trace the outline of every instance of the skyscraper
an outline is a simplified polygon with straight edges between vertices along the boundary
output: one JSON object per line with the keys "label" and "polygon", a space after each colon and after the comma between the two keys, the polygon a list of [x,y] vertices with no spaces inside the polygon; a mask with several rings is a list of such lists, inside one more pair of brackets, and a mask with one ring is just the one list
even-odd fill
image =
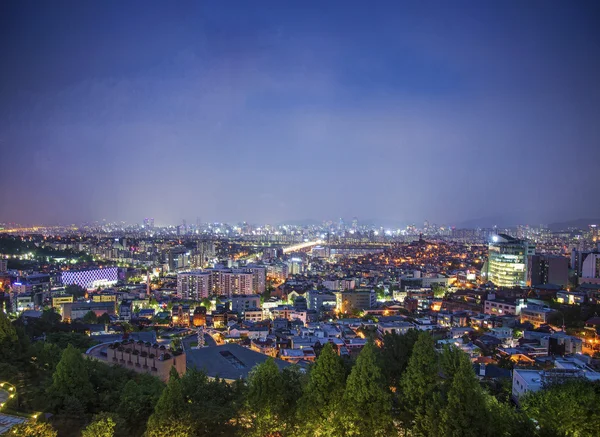
{"label": "skyscraper", "polygon": [[516,239],[505,234],[499,234],[493,236],[489,246],[487,273],[488,280],[500,287],[510,287],[519,286],[523,287],[527,285],[528,274],[527,270],[528,264],[528,255],[535,255],[535,246],[530,244],[525,240]]}

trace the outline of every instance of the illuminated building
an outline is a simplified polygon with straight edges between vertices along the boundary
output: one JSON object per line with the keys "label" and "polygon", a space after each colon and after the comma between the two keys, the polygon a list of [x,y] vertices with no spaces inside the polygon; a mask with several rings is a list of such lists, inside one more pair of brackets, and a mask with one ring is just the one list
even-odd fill
{"label": "illuminated building", "polygon": [[206,326],[206,315],[207,311],[206,307],[203,306],[199,306],[194,309],[193,316],[193,326],[197,327],[200,326]]}
{"label": "illuminated building", "polygon": [[116,307],[114,302],[75,302],[69,303],[62,304],[62,315],[63,321],[71,322],[70,321],[83,318],[90,311],[94,312],[96,316],[100,316],[106,313],[110,315],[115,315],[116,311]]}
{"label": "illuminated building", "polygon": [[55,308],[60,308],[62,304],[68,303],[72,303],[74,301],[73,296],[74,295],[69,295],[65,294],[63,295],[58,295],[52,296],[52,307]]}
{"label": "illuminated building", "polygon": [[211,285],[212,273],[205,271],[192,271],[194,272],[177,273],[177,294],[184,299],[200,300],[209,297],[211,289]]}
{"label": "illuminated building", "polygon": [[91,296],[93,302],[116,302],[117,298],[116,294],[114,293],[96,293]]}
{"label": "illuminated building", "polygon": [[184,272],[178,273],[177,278],[177,289],[178,295],[185,299],[191,299],[200,300],[207,297],[215,295],[224,295],[229,297],[235,294],[248,295],[255,294],[255,287],[261,287],[264,292],[265,274],[265,269],[256,267],[254,273],[248,269],[209,269],[200,271]]}
{"label": "illuminated building", "polygon": [[502,287],[512,287],[516,286],[525,287],[527,284],[528,274],[527,270],[528,262],[527,256],[535,254],[535,246],[531,245],[525,240],[519,240],[504,234],[494,235],[492,241],[489,245],[489,251],[487,273],[488,280],[497,286]]}
{"label": "illuminated building", "polygon": [[349,314],[354,310],[362,310],[372,308],[376,303],[376,293],[373,291],[342,291],[334,293],[336,297],[336,311],[343,314]]}
{"label": "illuminated building", "polygon": [[188,327],[190,326],[190,309],[189,305],[178,305],[173,307],[172,312],[172,322],[173,326]]}
{"label": "illuminated building", "polygon": [[67,285],[75,284],[87,289],[93,289],[102,286],[108,286],[116,284],[118,280],[118,274],[119,270],[118,267],[107,267],[103,268],[78,270],[70,270],[61,272],[61,276],[62,284]]}
{"label": "illuminated building", "polygon": [[312,290],[307,293],[308,294],[307,305],[308,308],[320,312],[325,306],[327,310],[336,305],[336,298],[334,293],[327,292],[314,290]]}
{"label": "illuminated building", "polygon": [[591,252],[582,255],[582,262],[581,275],[579,281],[581,283],[589,283],[600,284],[600,253],[596,252]]}
{"label": "illuminated building", "polygon": [[547,324],[548,317],[554,310],[543,305],[529,304],[529,302],[527,306],[522,308],[520,314],[520,323],[530,322],[536,329],[543,324]]}
{"label": "illuminated building", "polygon": [[257,294],[261,294],[265,292],[266,284],[266,267],[257,265],[249,265],[245,266],[242,270],[247,273],[253,274],[252,283],[253,292]]}

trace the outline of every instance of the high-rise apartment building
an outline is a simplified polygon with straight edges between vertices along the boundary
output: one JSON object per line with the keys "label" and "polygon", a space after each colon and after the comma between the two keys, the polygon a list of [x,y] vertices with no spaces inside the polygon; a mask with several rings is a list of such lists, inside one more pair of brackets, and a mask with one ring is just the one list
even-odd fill
{"label": "high-rise apartment building", "polygon": [[185,272],[181,272],[177,274],[177,291],[178,295],[185,299],[201,300],[201,299],[212,296],[226,296],[230,297],[235,294],[246,295],[257,294],[256,288],[262,282],[262,289],[264,293],[265,272],[264,268],[254,267],[255,273],[248,269],[210,269]]}
{"label": "high-rise apartment building", "polygon": [[487,269],[487,279],[497,286],[503,287],[526,286],[528,277],[528,256],[535,254],[535,246],[531,244],[526,240],[522,240],[511,237],[505,234],[493,235],[492,240],[489,244],[489,251]]}
{"label": "high-rise apartment building", "polygon": [[536,254],[528,257],[528,266],[527,270],[528,274],[528,278],[527,283],[533,286],[537,285],[550,284],[564,286],[568,285],[569,275],[568,268],[569,260],[562,256],[556,255]]}
{"label": "high-rise apartment building", "polygon": [[196,250],[194,252],[193,259],[193,263],[194,267],[199,268],[204,268],[208,265],[210,260],[214,258],[216,253],[215,249],[215,245],[214,241],[210,240],[202,240],[197,242]]}
{"label": "high-rise apartment building", "polygon": [[193,272],[177,273],[177,289],[178,295],[184,299],[201,300],[210,296],[211,294],[211,273],[203,271],[191,271]]}
{"label": "high-rise apartment building", "polygon": [[264,266],[250,264],[244,267],[243,270],[248,273],[252,273],[253,278],[252,287],[255,294],[261,294],[265,292],[266,284],[266,267]]}

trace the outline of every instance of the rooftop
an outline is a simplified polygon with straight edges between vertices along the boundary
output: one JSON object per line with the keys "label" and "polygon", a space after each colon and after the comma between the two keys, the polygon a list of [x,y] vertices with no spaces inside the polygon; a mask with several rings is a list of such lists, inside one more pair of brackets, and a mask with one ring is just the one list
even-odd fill
{"label": "rooftop", "polygon": [[[225,344],[225,345],[188,350],[187,355],[187,367],[205,371],[209,377],[220,377],[228,380],[245,379],[253,367],[266,361],[269,357],[265,355],[251,350],[235,344]],[[282,360],[275,359],[276,364],[281,369],[290,365]]]}

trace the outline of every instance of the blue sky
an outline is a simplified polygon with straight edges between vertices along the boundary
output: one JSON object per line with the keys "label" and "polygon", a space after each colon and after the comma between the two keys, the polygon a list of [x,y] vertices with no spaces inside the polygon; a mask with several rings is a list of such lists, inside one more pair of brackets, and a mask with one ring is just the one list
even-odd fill
{"label": "blue sky", "polygon": [[150,215],[163,224],[180,220],[274,222],[303,218],[368,217],[404,222],[425,220],[453,224],[477,217],[495,217],[516,223],[544,223],[570,218],[600,216],[597,181],[600,164],[600,32],[597,25],[600,7],[596,2],[520,1],[495,2],[249,2],[39,2],[7,1],[0,4],[0,97],[0,145],[4,164],[0,173],[0,220],[28,222],[72,222],[97,219],[139,221]]}

